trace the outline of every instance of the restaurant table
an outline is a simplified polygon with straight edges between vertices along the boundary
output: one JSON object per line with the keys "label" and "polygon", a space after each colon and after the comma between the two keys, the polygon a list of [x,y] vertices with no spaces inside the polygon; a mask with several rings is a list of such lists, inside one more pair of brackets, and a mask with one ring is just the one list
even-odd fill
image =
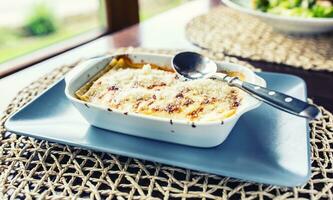
{"label": "restaurant table", "polygon": [[[1,93],[0,102],[0,112],[3,112],[11,101],[17,94],[22,89],[38,78],[48,73],[57,68],[67,64],[70,65],[82,59],[97,56],[121,47],[126,47],[130,46],[137,47],[165,49],[182,49],[199,50],[199,48],[188,41],[185,36],[185,25],[194,17],[203,14],[215,7],[221,4],[219,0],[196,0],[155,16],[141,23],[111,34],[107,35],[81,46],[51,58],[25,69],[0,79],[0,89]],[[333,111],[333,94],[332,87],[322,87],[323,84],[329,85],[333,85],[333,78],[331,73],[307,70],[307,71],[280,64],[276,64],[259,61],[253,61],[247,60],[250,64],[265,71],[280,72],[292,74],[300,76],[306,81],[308,88],[308,95],[315,103],[323,106],[328,110]]]}

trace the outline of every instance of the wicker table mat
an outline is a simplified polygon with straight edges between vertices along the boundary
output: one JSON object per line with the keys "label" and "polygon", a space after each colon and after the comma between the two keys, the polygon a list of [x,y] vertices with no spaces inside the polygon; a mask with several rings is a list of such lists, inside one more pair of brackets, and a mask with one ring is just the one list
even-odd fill
{"label": "wicker table mat", "polygon": [[268,25],[254,17],[240,13],[224,6],[220,6],[206,14],[195,18],[190,21],[186,28],[186,35],[189,40],[200,47],[217,52],[223,52],[226,54],[254,60],[262,60],[270,62],[281,63],[296,67],[301,67],[305,69],[333,71],[333,33],[313,36],[292,36],[276,32]]}
{"label": "wicker table mat", "polygon": [[[310,181],[303,187],[283,188],[267,185],[250,183],[238,180],[165,165],[157,163],[78,148],[49,142],[6,132],[3,125],[9,115],[27,103],[51,84],[63,76],[63,75],[74,66],[64,66],[37,80],[19,92],[8,107],[1,119],[0,134],[0,199],[18,198],[23,199],[62,199],[66,198],[71,199],[82,198],[105,199],[207,199],[269,199],[273,198],[280,199],[296,198],[327,199],[333,199],[332,189],[333,185],[333,115],[321,107],[324,116],[319,120],[311,123],[311,146],[312,176]],[[161,53],[175,53],[171,51],[155,51],[143,49],[123,49],[119,51],[133,51]],[[221,60],[228,60],[239,64],[239,61],[225,57],[221,54],[212,54],[208,56]]]}

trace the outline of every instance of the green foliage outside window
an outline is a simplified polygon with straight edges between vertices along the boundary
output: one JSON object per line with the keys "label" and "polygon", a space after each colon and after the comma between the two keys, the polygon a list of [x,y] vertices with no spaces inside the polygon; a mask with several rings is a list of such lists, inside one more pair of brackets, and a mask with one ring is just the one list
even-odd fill
{"label": "green foliage outside window", "polygon": [[33,9],[31,14],[28,18],[26,23],[24,27],[24,31],[27,35],[32,36],[44,36],[56,32],[57,27],[56,25],[56,21],[50,8],[46,6],[43,4],[37,4]]}

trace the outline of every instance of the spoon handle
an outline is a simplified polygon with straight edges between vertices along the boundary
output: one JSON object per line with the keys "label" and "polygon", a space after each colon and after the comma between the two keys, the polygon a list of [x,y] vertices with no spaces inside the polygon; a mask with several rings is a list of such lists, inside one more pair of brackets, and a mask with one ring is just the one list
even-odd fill
{"label": "spoon handle", "polygon": [[258,99],[263,101],[266,103],[279,109],[298,116],[303,117],[310,119],[317,119],[320,115],[320,110],[315,106],[301,100],[285,94],[263,87],[257,85],[242,81],[236,77],[224,76],[223,80],[227,82],[230,86],[234,86],[239,88],[249,93]]}

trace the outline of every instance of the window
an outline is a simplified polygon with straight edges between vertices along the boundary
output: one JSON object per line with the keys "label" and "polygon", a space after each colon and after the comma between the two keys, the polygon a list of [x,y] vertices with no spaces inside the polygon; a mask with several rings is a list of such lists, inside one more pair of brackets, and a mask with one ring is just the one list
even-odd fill
{"label": "window", "polygon": [[0,1],[0,63],[2,63],[56,43],[80,34],[85,33],[99,26],[99,15],[98,11],[99,7],[99,0],[7,0],[5,1]]}
{"label": "window", "polygon": [[8,74],[29,66],[74,47],[94,39],[108,32],[118,31],[123,28],[134,24],[138,22],[140,13],[140,20],[143,21],[153,16],[191,0],[9,0],[7,1],[0,1],[0,78]]}

